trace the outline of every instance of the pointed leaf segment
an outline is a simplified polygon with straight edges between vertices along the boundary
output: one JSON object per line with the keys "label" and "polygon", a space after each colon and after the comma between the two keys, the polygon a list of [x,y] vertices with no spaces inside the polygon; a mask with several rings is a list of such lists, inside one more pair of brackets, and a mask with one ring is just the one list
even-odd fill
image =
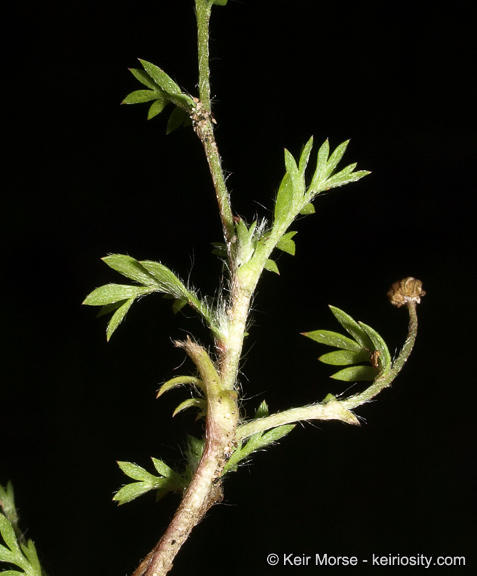
{"label": "pointed leaf segment", "polygon": [[178,310],[187,303],[204,318],[214,334],[218,333],[213,317],[207,305],[199,299],[195,292],[187,288],[183,283],[172,271],[162,264],[152,261],[139,261],[129,256],[117,254],[103,258],[104,262],[113,269],[129,279],[137,282],[140,286],[130,285],[110,284],[99,287],[88,295],[83,304],[93,306],[102,306],[98,316],[114,312],[107,329],[108,341],[126,315],[134,301],[143,296],[156,292],[161,293],[174,299],[174,311]]}
{"label": "pointed leaf segment", "polygon": [[335,379],[349,382],[360,381],[374,381],[378,375],[384,376],[392,369],[392,359],[385,341],[374,329],[361,322],[357,322],[350,316],[338,308],[330,306],[332,312],[338,321],[351,337],[325,330],[318,330],[302,334],[319,343],[340,349],[323,355],[318,359],[324,363],[335,366],[347,366],[347,367],[330,376]]}

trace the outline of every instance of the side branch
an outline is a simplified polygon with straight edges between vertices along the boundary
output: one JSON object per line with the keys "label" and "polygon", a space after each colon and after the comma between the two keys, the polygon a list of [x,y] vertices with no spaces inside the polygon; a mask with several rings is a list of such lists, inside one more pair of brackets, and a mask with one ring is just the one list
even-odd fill
{"label": "side branch", "polygon": [[419,282],[419,290],[416,295],[407,297],[401,304],[393,303],[393,294],[389,294],[391,302],[397,306],[406,304],[409,314],[409,322],[408,335],[404,345],[398,357],[394,362],[392,367],[387,373],[377,376],[376,380],[365,390],[360,393],[341,400],[331,396],[321,403],[292,409],[263,418],[247,422],[238,427],[236,437],[238,441],[243,440],[250,436],[282,425],[313,420],[340,420],[349,424],[359,424],[359,420],[351,410],[370,401],[385,388],[389,387],[402,369],[412,351],[416,339],[418,324],[416,305],[425,293],[422,289],[422,283],[410,277],[413,282]]}

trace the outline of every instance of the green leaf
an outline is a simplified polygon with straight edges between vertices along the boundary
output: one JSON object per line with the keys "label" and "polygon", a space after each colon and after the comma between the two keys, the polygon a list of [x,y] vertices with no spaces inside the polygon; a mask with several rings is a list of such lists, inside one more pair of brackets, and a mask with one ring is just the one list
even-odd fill
{"label": "green leaf", "polygon": [[152,292],[153,288],[114,284],[107,284],[96,289],[87,296],[83,303],[84,305],[97,306],[102,306],[115,303],[124,300],[134,299],[142,295],[148,294]]}
{"label": "green leaf", "polygon": [[274,213],[274,224],[279,226],[288,222],[289,217],[293,204],[293,184],[290,176],[287,172],[283,178],[277,195]]}
{"label": "green leaf", "polygon": [[167,100],[163,99],[156,99],[150,106],[148,111],[147,120],[150,120],[162,112],[169,102]]}
{"label": "green leaf", "polygon": [[346,368],[332,375],[331,378],[338,380],[349,382],[362,381],[373,381],[376,377],[379,371],[371,366],[361,365]]}
{"label": "green leaf", "polygon": [[170,95],[181,95],[182,93],[180,88],[162,69],[155,65],[145,60],[139,59],[139,60],[147,73],[160,88]]}
{"label": "green leaf", "polygon": [[369,362],[370,357],[369,352],[365,350],[356,351],[342,350],[331,352],[323,355],[318,359],[323,363],[331,365],[343,366],[363,363],[364,362]]}
{"label": "green leaf", "polygon": [[148,102],[152,100],[158,100],[164,102],[164,99],[159,91],[145,90],[136,90],[125,97],[121,103],[122,104],[135,104]]}
{"label": "green leaf", "polygon": [[373,344],[373,348],[379,352],[378,362],[382,372],[388,372],[392,365],[392,359],[388,348],[383,338],[372,328],[364,323],[360,322],[360,325],[365,331],[371,340]]}
{"label": "green leaf", "polygon": [[107,331],[107,341],[109,341],[112,335],[124,319],[135,300],[135,298],[130,298],[123,303],[115,312],[111,318],[108,324]]}
{"label": "green leaf", "polygon": [[344,155],[347,148],[349,144],[350,140],[347,140],[338,146],[327,161],[326,170],[326,177],[328,178],[333,172]]}
{"label": "green leaf", "polygon": [[293,256],[295,255],[296,246],[294,241],[291,239],[298,233],[295,231],[290,231],[282,236],[282,238],[277,242],[276,248]]}
{"label": "green leaf", "polygon": [[156,286],[158,283],[154,277],[143,267],[139,261],[127,255],[115,254],[102,258],[102,259],[109,267],[130,279],[146,286]]}
{"label": "green leaf", "polygon": [[355,182],[366,176],[371,173],[368,171],[363,170],[361,171],[355,172],[349,175],[347,174],[342,175],[341,172],[331,178],[325,182],[326,186],[326,190],[338,187],[351,183]]}
{"label": "green leaf", "polygon": [[[1,576],[25,576],[25,574],[24,572],[20,572],[16,570],[7,570],[1,572]],[[1,557],[0,555],[0,559],[1,561]],[[3,560],[6,561],[8,560]]]}
{"label": "green leaf", "polygon": [[362,348],[370,350],[374,348],[371,340],[359,323],[354,320],[351,316],[338,308],[330,305],[329,308],[342,327],[360,344]]}
{"label": "green leaf", "polygon": [[169,118],[166,131],[166,134],[169,134],[178,128],[182,125],[185,126],[191,123],[190,117],[186,111],[181,108],[176,106],[172,112]]}
{"label": "green leaf", "polygon": [[362,349],[358,343],[338,333],[325,330],[318,330],[310,332],[304,333],[301,334],[319,343],[338,348],[355,352],[360,352]]}
{"label": "green leaf", "polygon": [[[21,546],[22,550],[30,565],[33,570],[33,574],[38,574],[36,575],[41,576],[42,572],[41,567],[36,550],[36,549],[32,540],[28,540],[27,544],[22,544]],[[30,570],[30,574],[32,574]]]}
{"label": "green leaf", "polygon": [[307,204],[300,210],[299,214],[303,215],[307,215],[314,214],[316,211],[312,203],[311,202]]}
{"label": "green leaf", "polygon": [[292,154],[286,149],[284,151],[286,171],[290,176],[292,182],[293,188],[293,194],[294,198],[297,198],[300,192],[304,193],[304,187],[301,182],[300,175],[296,162]]}
{"label": "green leaf", "polygon": [[131,483],[124,486],[113,496],[113,501],[117,501],[119,505],[121,505],[132,501],[142,495],[154,489],[155,487],[150,485],[148,482],[134,482],[136,483]]}
{"label": "green leaf", "polygon": [[157,393],[156,398],[159,398],[163,394],[168,391],[174,388],[184,385],[190,384],[204,390],[204,385],[202,381],[198,378],[190,376],[178,376],[169,380],[163,384]]}
{"label": "green leaf", "polygon": [[157,84],[153,80],[144,70],[132,68],[129,70],[137,80],[147,87],[152,90],[157,90],[158,88]]}
{"label": "green leaf", "polygon": [[207,412],[207,402],[203,399],[195,398],[191,398],[184,401],[177,406],[172,415],[174,417],[180,412],[185,410],[189,408],[199,408],[200,410],[198,418],[205,416]]}
{"label": "green leaf", "polygon": [[228,0],[210,0],[212,5],[226,6],[225,5],[227,4]]}
{"label": "green leaf", "polygon": [[174,477],[175,473],[176,472],[161,460],[152,457],[151,459],[156,470],[161,476],[165,478]]}
{"label": "green leaf", "polygon": [[311,137],[304,147],[301,153],[299,163],[299,167],[298,167],[300,176],[303,180],[306,168],[308,164],[309,159],[313,144],[313,137]]}
{"label": "green leaf", "polygon": [[257,409],[255,415],[255,419],[263,418],[268,416],[269,414],[269,409],[267,404],[265,400],[263,400]]}
{"label": "green leaf", "polygon": [[150,482],[155,482],[158,478],[150,473],[139,465],[130,462],[118,461],[117,463],[121,470],[129,477],[135,480]]}
{"label": "green leaf", "polygon": [[191,293],[171,270],[165,266],[155,261],[141,261],[140,263],[154,279],[156,283],[160,288],[160,290],[179,299],[184,298],[188,300],[192,299],[196,300],[195,296]]}
{"label": "green leaf", "polygon": [[318,152],[316,169],[311,183],[310,188],[314,189],[318,187],[317,184],[325,180],[327,176],[327,162],[329,154],[329,143],[328,138],[320,148]]}
{"label": "green leaf", "polygon": [[[11,551],[16,557],[21,556],[21,551],[19,547],[13,526],[10,522],[4,515],[0,513],[0,533],[5,543]],[[0,550],[0,558],[4,561],[12,561],[11,559],[7,560],[3,560],[1,554],[2,548],[8,552],[3,546]],[[17,564],[17,562],[14,563]]]}
{"label": "green leaf", "polygon": [[277,264],[273,260],[269,259],[267,259],[265,263],[264,268],[268,271],[273,272],[279,275],[280,274],[279,271]]}

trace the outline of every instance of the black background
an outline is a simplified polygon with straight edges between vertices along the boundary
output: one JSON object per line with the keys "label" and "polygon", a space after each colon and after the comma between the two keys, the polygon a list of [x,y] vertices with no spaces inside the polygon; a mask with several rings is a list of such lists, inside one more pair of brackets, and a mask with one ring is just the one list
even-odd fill
{"label": "black background", "polygon": [[[227,480],[225,502],[211,511],[176,560],[173,574],[253,574],[338,573],[338,568],[266,566],[267,553],[355,555],[371,561],[373,555],[466,555],[467,568],[447,568],[446,574],[469,573],[475,563],[475,386],[473,328],[475,186],[472,171],[475,160],[475,21],[471,1],[326,3],[306,0],[231,1],[212,14],[212,77],[218,140],[236,212],[250,221],[255,214],[270,217],[274,194],[283,174],[283,146],[296,154],[312,133],[316,148],[328,136],[333,147],[351,137],[346,159],[374,173],[358,183],[331,192],[316,201],[317,214],[297,223],[297,257],[280,256],[281,277],[268,273],[260,283],[242,377],[248,415],[265,398],[273,411],[308,403],[345,390],[316,359],[324,350],[298,333],[319,328],[339,328],[326,306],[332,303],[379,330],[394,352],[404,343],[407,313],[390,307],[384,295],[392,282],[408,274],[421,278],[428,293],[419,308],[420,332],[414,353],[393,388],[357,411],[366,420],[360,428],[332,422],[303,426]],[[49,575],[130,574],[159,538],[177,503],[172,496],[155,506],[152,494],[119,508],[110,499],[125,479],[114,460],[131,460],[151,470],[150,456],[178,462],[185,432],[201,432],[190,413],[171,418],[172,409],[185,397],[182,390],[155,401],[160,382],[191,369],[171,341],[191,332],[207,344],[205,330],[192,315],[173,316],[168,303],[154,296],[137,303],[108,345],[104,336],[105,319],[80,304],[90,290],[120,278],[99,260],[108,253],[127,253],[139,259],[158,259],[212,295],[220,279],[220,265],[210,253],[210,243],[221,239],[215,201],[200,143],[189,129],[165,136],[166,114],[146,123],[147,106],[119,107],[121,99],[139,86],[127,70],[143,58],[161,66],[187,91],[196,94],[195,31],[192,0],[70,1],[2,2],[3,60],[2,278],[2,373],[0,385],[0,482],[13,481],[22,519]],[[368,574],[373,568],[362,563],[351,572]]]}

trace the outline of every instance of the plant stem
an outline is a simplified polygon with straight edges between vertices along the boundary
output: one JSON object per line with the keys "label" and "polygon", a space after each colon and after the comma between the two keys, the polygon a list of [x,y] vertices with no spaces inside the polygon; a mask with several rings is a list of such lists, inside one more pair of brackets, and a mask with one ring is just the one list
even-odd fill
{"label": "plant stem", "polygon": [[176,346],[184,348],[195,364],[199,371],[201,379],[204,384],[207,398],[207,415],[204,453],[179,507],[166,531],[156,546],[135,571],[133,576],[164,576],[172,567],[175,557],[193,529],[207,513],[208,509],[223,498],[220,478],[226,459],[226,455],[232,451],[235,440],[235,431],[238,419],[238,411],[235,392],[223,389],[220,377],[206,350],[188,338],[185,342],[176,342]]}
{"label": "plant stem", "polygon": [[195,0],[198,35],[199,95],[200,99],[194,124],[195,129],[204,147],[215,190],[227,249],[230,269],[233,265],[233,244],[235,233],[230,197],[226,185],[220,157],[215,139],[211,103],[209,56],[209,26],[212,4],[207,0]]}

